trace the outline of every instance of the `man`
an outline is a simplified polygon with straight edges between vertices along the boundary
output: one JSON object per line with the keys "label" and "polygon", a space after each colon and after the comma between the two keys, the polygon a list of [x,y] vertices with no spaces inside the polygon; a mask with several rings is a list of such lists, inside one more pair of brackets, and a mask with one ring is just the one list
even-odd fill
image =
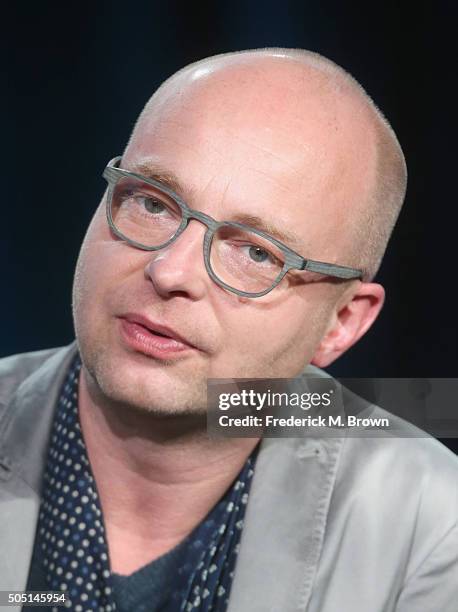
{"label": "man", "polygon": [[327,366],[358,341],[374,322],[384,302],[384,289],[373,280],[404,197],[407,169],[394,132],[359,85],[336,64],[306,51],[269,49],[216,56],[186,67],[163,84],[143,109],[123,156],[110,162],[105,172],[109,187],[87,231],[77,265],[73,301],[77,346],[8,358],[1,362],[1,589],[65,591],[73,610],[227,610],[231,612],[456,611],[457,591],[457,464],[452,454],[432,438],[210,439],[205,430],[206,383],[209,378],[289,378]]}

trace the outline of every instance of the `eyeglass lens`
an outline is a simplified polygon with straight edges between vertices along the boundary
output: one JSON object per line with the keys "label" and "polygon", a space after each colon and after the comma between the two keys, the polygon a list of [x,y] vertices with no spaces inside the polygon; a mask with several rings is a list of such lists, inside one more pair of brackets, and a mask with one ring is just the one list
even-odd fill
{"label": "eyeglass lens", "polygon": [[[281,272],[284,264],[284,254],[276,245],[255,233],[228,225],[220,226],[213,236],[210,252],[210,267],[219,279],[234,289],[251,293],[261,292],[271,287]],[[182,210],[175,200],[155,186],[131,177],[122,177],[116,184],[113,190],[111,202],[111,212],[114,224],[120,233],[129,239],[148,247],[158,247],[169,241],[179,229],[182,218]]]}

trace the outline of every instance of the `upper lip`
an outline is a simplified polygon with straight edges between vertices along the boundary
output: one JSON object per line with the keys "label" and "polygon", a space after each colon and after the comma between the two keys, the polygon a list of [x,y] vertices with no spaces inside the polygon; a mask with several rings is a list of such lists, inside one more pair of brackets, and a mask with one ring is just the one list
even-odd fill
{"label": "upper lip", "polygon": [[180,334],[172,328],[164,324],[156,322],[141,314],[135,313],[127,313],[122,316],[122,318],[130,322],[136,323],[141,325],[154,333],[156,332],[169,337],[177,341],[197,349],[185,336]]}

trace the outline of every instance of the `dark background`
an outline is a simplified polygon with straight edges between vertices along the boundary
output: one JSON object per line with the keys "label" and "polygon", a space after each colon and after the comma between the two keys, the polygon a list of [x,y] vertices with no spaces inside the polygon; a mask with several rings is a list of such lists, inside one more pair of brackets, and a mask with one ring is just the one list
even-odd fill
{"label": "dark background", "polygon": [[[378,279],[387,289],[387,305],[373,328],[358,345],[329,369],[335,376],[452,377],[458,376],[456,307],[454,292],[456,268],[456,154],[451,129],[456,120],[456,100],[453,96],[456,67],[455,25],[457,17],[453,2],[406,2],[278,1],[160,2],[128,3],[116,1],[17,4],[2,14],[6,89],[2,119],[2,210],[0,232],[1,277],[0,324],[0,355],[65,344],[73,339],[70,303],[73,269],[84,232],[105,188],[101,173],[108,159],[121,152],[138,113],[154,89],[175,70],[192,61],[220,52],[267,46],[303,47],[322,53],[343,66],[360,81],[394,127],[406,155],[410,178],[407,198]],[[457,451],[457,440],[445,442]]]}

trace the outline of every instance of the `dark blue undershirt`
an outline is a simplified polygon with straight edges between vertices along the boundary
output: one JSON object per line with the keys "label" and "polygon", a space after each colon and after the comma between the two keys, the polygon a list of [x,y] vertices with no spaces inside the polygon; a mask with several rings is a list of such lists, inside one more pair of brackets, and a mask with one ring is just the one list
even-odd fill
{"label": "dark blue undershirt", "polygon": [[[129,575],[123,575],[112,573],[117,608],[118,612],[164,612],[169,604],[174,581],[174,576],[188,542],[189,536],[170,551]],[[39,547],[35,545],[26,590],[31,591],[45,591],[49,589],[43,569],[43,565]],[[22,611],[35,612],[40,610],[50,612],[50,607],[24,606]]]}

